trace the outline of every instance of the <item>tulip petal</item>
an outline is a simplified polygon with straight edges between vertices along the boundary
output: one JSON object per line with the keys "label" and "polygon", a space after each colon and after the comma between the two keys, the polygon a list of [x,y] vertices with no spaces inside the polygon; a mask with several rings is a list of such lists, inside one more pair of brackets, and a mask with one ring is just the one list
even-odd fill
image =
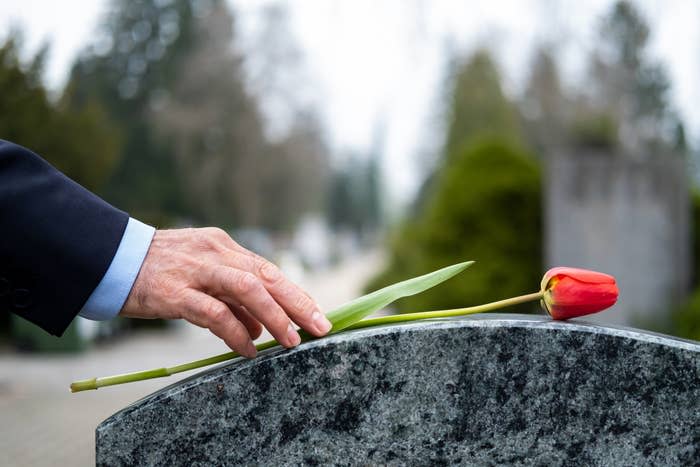
{"label": "tulip petal", "polygon": [[615,304],[618,297],[618,289],[614,277],[606,274],[575,268],[559,267],[550,269],[544,276],[542,281],[543,303],[545,309],[553,319],[561,320],[585,315],[601,311]]}
{"label": "tulip petal", "polygon": [[551,278],[563,276],[574,277],[577,281],[593,284],[615,284],[615,279],[613,276],[600,272],[577,268],[567,267],[556,267],[548,270],[544,277],[548,282]]}

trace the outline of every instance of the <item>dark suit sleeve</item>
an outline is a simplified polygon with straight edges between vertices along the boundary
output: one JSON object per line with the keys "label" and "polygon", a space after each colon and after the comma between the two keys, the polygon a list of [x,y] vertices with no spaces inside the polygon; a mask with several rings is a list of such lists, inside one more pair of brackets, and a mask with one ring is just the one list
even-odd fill
{"label": "dark suit sleeve", "polygon": [[78,313],[106,272],[119,245],[128,221],[128,215],[105,202],[65,176],[31,151],[0,139],[0,312],[13,312],[36,324],[52,334],[60,336]]}

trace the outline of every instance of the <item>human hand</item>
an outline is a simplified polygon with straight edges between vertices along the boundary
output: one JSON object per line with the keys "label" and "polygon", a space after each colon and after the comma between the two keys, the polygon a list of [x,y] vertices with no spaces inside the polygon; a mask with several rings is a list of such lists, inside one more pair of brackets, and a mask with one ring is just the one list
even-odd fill
{"label": "human hand", "polygon": [[325,335],[333,327],[309,296],[285,277],[275,265],[239,245],[221,229],[215,228],[157,230],[137,278],[119,315],[129,317],[144,318],[184,319],[198,326],[208,329],[241,355],[251,358],[257,354],[252,340],[260,336],[263,326],[285,347],[294,347],[300,343],[300,337],[292,325],[292,321],[315,336]]}

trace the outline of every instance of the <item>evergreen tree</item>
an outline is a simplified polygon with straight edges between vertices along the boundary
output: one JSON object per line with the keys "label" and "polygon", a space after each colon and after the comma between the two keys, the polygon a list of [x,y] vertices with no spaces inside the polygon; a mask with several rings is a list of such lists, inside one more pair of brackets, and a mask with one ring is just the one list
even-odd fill
{"label": "evergreen tree", "polygon": [[430,181],[430,190],[424,190],[422,206],[398,230],[390,245],[390,263],[387,269],[370,283],[367,288],[373,289],[459,261],[476,260],[477,264],[463,275],[425,293],[399,301],[397,305],[400,311],[419,311],[431,308],[460,307],[529,292],[538,281],[541,273],[541,244],[540,171],[534,158],[520,149],[521,134],[516,110],[501,92],[499,76],[485,52],[478,52],[455,77],[449,112],[448,130],[443,161]]}
{"label": "evergreen tree", "polygon": [[173,216],[193,213],[186,211],[176,164],[170,154],[172,148],[167,140],[158,139],[151,128],[151,108],[157,109],[177,78],[184,56],[193,44],[194,13],[188,0],[165,2],[154,0],[112,0],[97,39],[89,45],[74,66],[63,100],[70,107],[79,107],[92,100],[100,102],[123,134],[123,145],[119,165],[102,194],[110,201],[145,221],[161,223]]}
{"label": "evergreen tree", "polygon": [[72,106],[79,105],[86,99],[94,99],[103,103],[124,134],[124,148],[120,165],[105,191],[107,198],[137,216],[156,223],[184,217],[199,223],[215,224],[227,227],[256,225],[276,229],[290,228],[303,212],[319,207],[319,198],[324,188],[326,151],[315,119],[298,113],[290,130],[273,142],[268,141],[258,97],[249,90],[243,56],[236,44],[235,21],[224,0],[206,2],[190,0],[143,0],[139,1],[113,0],[101,34],[75,65],[65,99]]}
{"label": "evergreen tree", "polygon": [[552,45],[543,45],[536,51],[532,65],[532,70],[526,88],[522,105],[525,122],[529,140],[536,149],[543,152],[555,146],[565,143],[567,136],[567,125],[570,121],[570,103],[565,95],[561,84],[558,67],[554,56],[551,51]]}
{"label": "evergreen tree", "polygon": [[588,115],[600,115],[613,121],[612,125],[619,126],[626,139],[622,143],[634,152],[638,152],[643,146],[664,144],[668,146],[673,140],[673,133],[676,121],[670,108],[668,92],[670,87],[670,81],[663,66],[648,57],[647,45],[650,34],[649,26],[640,12],[629,1],[617,1],[601,24],[599,45],[591,57],[591,76],[589,93],[586,95],[590,108]]}
{"label": "evergreen tree", "polygon": [[366,159],[353,155],[348,162],[337,170],[330,184],[327,200],[327,215],[329,223],[334,230],[349,230],[361,237],[376,231],[380,224],[379,173],[378,160],[376,156],[372,156]]}
{"label": "evergreen tree", "polygon": [[516,109],[504,95],[502,90],[498,71],[489,53],[481,49],[472,55],[470,59],[458,65],[449,99],[448,129],[444,151],[445,162],[449,162],[449,157],[458,154],[468,144],[479,137],[492,136],[511,138],[516,142],[522,142],[522,134]]}
{"label": "evergreen tree", "polygon": [[119,135],[111,125],[104,112],[95,101],[88,100],[78,108],[70,109],[51,103],[42,84],[42,75],[47,49],[43,49],[27,64],[21,63],[18,56],[21,40],[16,34],[0,47],[0,137],[24,146],[36,152],[74,180],[91,190],[100,190],[118,162],[119,146]]}
{"label": "evergreen tree", "polygon": [[420,189],[412,210],[414,215],[419,214],[435,188],[435,180],[443,165],[449,165],[451,156],[457,154],[474,141],[486,137],[508,138],[515,144],[521,144],[524,138],[520,123],[520,118],[515,107],[504,95],[501,86],[499,73],[489,53],[484,50],[478,50],[468,60],[453,58],[448,74],[451,79],[447,99],[446,123],[447,131],[442,152],[434,170],[427,176]]}
{"label": "evergreen tree", "polygon": [[[77,182],[92,190],[99,190],[110,175],[117,160],[119,152],[119,135],[114,131],[101,108],[93,102],[87,102],[81,109],[66,109],[51,102],[42,83],[42,75],[47,49],[44,48],[25,64],[19,58],[21,43],[20,35],[16,33],[0,46],[0,124],[0,138],[22,145],[37,153]],[[10,321],[11,313],[0,313],[0,334],[6,334]]]}

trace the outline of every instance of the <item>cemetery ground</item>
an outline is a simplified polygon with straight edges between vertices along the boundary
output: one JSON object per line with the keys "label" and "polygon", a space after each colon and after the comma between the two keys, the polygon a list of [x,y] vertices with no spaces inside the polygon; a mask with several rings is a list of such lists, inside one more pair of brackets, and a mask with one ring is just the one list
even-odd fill
{"label": "cemetery ground", "polygon": [[[68,386],[73,380],[181,363],[227,351],[226,347],[207,331],[184,323],[177,323],[174,329],[136,333],[92,348],[80,355],[32,354],[19,354],[8,351],[0,352],[0,411],[2,418],[0,425],[0,450],[3,454],[3,465],[18,466],[69,465],[74,466],[95,465],[95,442],[94,431],[98,424],[116,411],[156,390],[193,374],[189,372],[163,379],[159,379],[75,394],[69,392]],[[336,268],[309,275],[301,283],[319,303],[326,310],[360,294],[363,282],[380,267],[382,259],[380,253],[373,252],[366,254],[356,255]],[[269,335],[265,334],[260,339],[269,339]]]}

